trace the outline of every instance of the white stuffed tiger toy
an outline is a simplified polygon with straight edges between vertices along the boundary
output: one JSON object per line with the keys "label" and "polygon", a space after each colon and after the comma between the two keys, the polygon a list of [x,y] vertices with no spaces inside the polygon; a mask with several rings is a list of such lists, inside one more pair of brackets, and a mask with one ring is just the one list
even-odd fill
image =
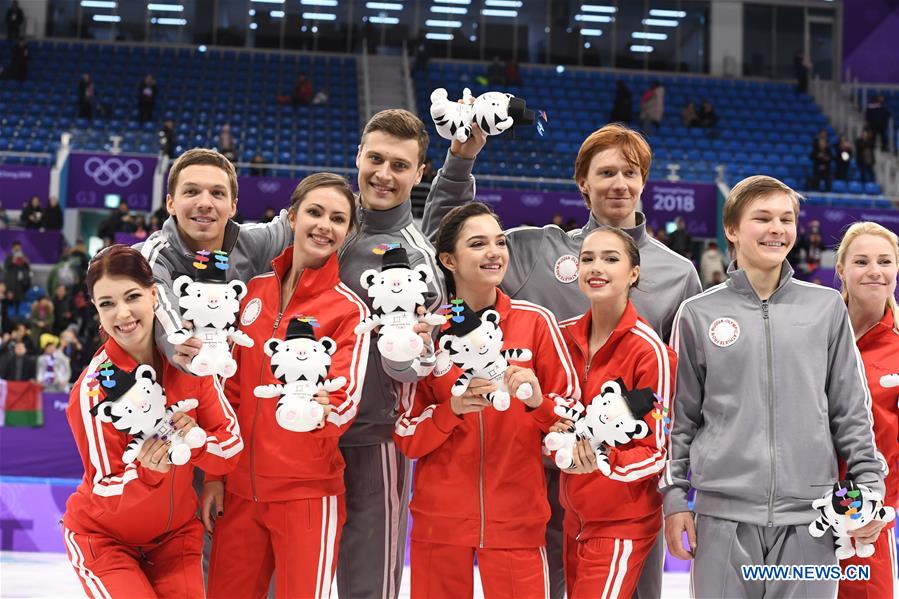
{"label": "white stuffed tiger toy", "polygon": [[449,101],[447,89],[439,88],[433,91],[430,97],[431,101],[430,114],[434,122],[438,134],[445,139],[451,140],[455,139],[464,144],[471,135],[471,125],[474,116],[470,90],[465,88],[463,94],[463,103]]}
{"label": "white stuffed tiger toy", "polygon": [[315,320],[311,318],[294,318],[289,323],[285,340],[271,338],[264,343],[264,351],[271,359],[272,374],[282,383],[257,386],[254,391],[256,396],[262,398],[279,397],[275,413],[277,423],[284,429],[296,432],[306,432],[317,428],[322,422],[325,408],[313,398],[320,388],[332,393],[347,384],[346,378],[327,379],[331,361],[331,356],[337,348],[335,342],[329,337],[315,338],[313,327]]}
{"label": "white stuffed tiger toy", "polygon": [[121,458],[125,464],[131,464],[136,460],[146,440],[156,436],[169,442],[168,456],[172,464],[181,465],[188,462],[193,448],[202,447],[206,440],[206,432],[197,425],[184,436],[172,425],[172,416],[176,413],[196,409],[199,402],[195,399],[184,399],[168,407],[163,387],[157,383],[155,370],[147,364],[138,365],[133,374],[118,368],[108,362],[99,367],[97,372],[90,376],[105,393],[105,398],[90,408],[90,412],[102,421],[111,423],[116,429],[132,436]]}
{"label": "white stuffed tiger toy", "polygon": [[[467,390],[472,378],[479,378],[488,380],[496,386],[497,390],[484,396],[497,411],[506,411],[510,406],[510,394],[503,377],[510,361],[527,361],[532,359],[532,352],[528,349],[511,349],[503,350],[503,335],[499,325],[499,313],[491,309],[486,310],[479,316],[463,304],[463,308],[440,339],[440,348],[449,361],[461,368],[463,372],[454,384],[451,391],[454,396],[460,396]],[[519,386],[516,396],[524,401],[533,395],[533,388],[528,382]],[[438,365],[436,371],[438,373],[447,371]]]}
{"label": "white stuffed tiger toy", "polygon": [[419,358],[424,347],[423,339],[413,330],[414,325],[421,322],[434,326],[445,324],[445,317],[435,314],[417,315],[417,309],[424,304],[429,282],[434,281],[433,272],[424,264],[411,269],[406,250],[397,244],[383,253],[381,272],[370,268],[362,273],[360,282],[372,300],[373,315],[360,322],[355,329],[357,335],[380,327],[377,345],[380,355],[394,362],[408,362]]}
{"label": "white stuffed tiger toy", "polygon": [[595,396],[586,408],[579,402],[570,408],[559,405],[554,410],[558,416],[573,421],[573,425],[566,432],[549,432],[543,441],[547,449],[556,452],[555,461],[561,470],[571,468],[575,465],[572,457],[573,447],[579,439],[588,439],[596,455],[598,469],[604,476],[611,476],[611,467],[604,448],[622,446],[634,440],[647,437],[652,431],[643,418],[654,408],[655,396],[650,389],[627,390],[621,378],[603,383],[599,395]]}
{"label": "white stuffed tiger toy", "polygon": [[862,484],[855,483],[852,479],[848,478],[838,482],[821,498],[813,502],[812,507],[822,512],[809,526],[809,533],[814,537],[822,537],[830,527],[835,538],[835,554],[838,559],[846,559],[855,555],[861,558],[871,557],[875,550],[873,545],[863,543],[856,537],[854,546],[849,532],[862,527],[873,521],[889,522],[895,519],[895,509],[890,506],[883,506],[881,495]]}
{"label": "white stuffed tiger toy", "polygon": [[246,285],[241,280],[226,281],[225,277],[228,264],[227,253],[214,251],[210,264],[209,252],[198,252],[194,266],[198,268],[195,276],[183,275],[174,280],[172,290],[179,298],[179,306],[184,319],[191,321],[193,327],[192,331],[182,328],[168,335],[168,342],[178,345],[193,337],[204,342],[198,354],[191,360],[190,371],[197,376],[216,374],[225,378],[233,376],[237,369],[237,365],[231,354],[228,339],[244,347],[253,347],[253,339],[237,328],[237,317],[240,307],[240,301],[247,292]]}

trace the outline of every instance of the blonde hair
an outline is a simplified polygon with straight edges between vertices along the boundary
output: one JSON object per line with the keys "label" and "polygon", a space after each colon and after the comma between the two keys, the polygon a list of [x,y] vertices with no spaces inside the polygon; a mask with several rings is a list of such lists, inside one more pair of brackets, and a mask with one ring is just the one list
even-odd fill
{"label": "blonde hair", "polygon": [[[723,208],[723,224],[725,231],[732,231],[737,229],[743,214],[748,206],[757,199],[776,193],[786,193],[792,201],[795,214],[798,219],[800,208],[800,200],[804,199],[803,196],[776,178],[763,175],[756,175],[745,178],[732,188],[725,201]],[[735,249],[733,243],[728,239],[728,245],[731,255]]]}
{"label": "blonde hair", "polygon": [[[899,263],[899,237],[893,232],[877,223],[868,221],[861,221],[853,224],[846,230],[837,249],[836,263],[844,267],[849,248],[854,240],[863,235],[873,235],[886,239],[894,250],[895,258]],[[892,294],[887,300],[886,308],[892,310],[894,321],[894,329],[899,333],[899,309],[895,298]],[[841,295],[848,306],[849,293],[841,278]]]}

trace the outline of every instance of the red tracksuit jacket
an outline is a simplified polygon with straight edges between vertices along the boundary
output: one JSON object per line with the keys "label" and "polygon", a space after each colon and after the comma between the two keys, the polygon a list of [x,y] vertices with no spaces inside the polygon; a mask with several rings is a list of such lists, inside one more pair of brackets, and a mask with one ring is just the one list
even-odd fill
{"label": "red tracksuit jacket", "polygon": [[462,371],[454,364],[444,376],[430,375],[418,383],[413,404],[397,423],[394,438],[401,451],[411,458],[418,458],[415,468],[411,509],[414,521],[412,538],[417,541],[487,548],[531,548],[545,545],[545,527],[550,515],[542,459],[542,436],[557,419],[553,411],[555,401],[571,404],[580,394],[577,377],[554,317],[549,310],[532,303],[513,300],[498,290],[496,306],[504,339],[503,348],[531,349],[533,361],[509,363],[534,369],[541,386],[544,401],[538,409],[530,410],[513,396],[508,411],[500,412],[488,407],[479,413],[455,415],[450,405],[451,388]]}
{"label": "red tracksuit jacket", "polygon": [[[565,512],[565,528],[577,534],[579,540],[595,537],[622,538],[642,538],[657,535],[661,521],[661,496],[657,489],[658,474],[665,467],[666,443],[663,420],[655,418],[652,411],[644,419],[652,431],[650,435],[621,447],[610,449],[608,455],[612,473],[607,477],[598,472],[587,474],[561,474],[560,496]],[[584,315],[559,323],[580,379],[585,407],[597,395],[605,382],[621,378],[628,389],[651,388],[662,400],[664,406],[671,410],[669,401],[674,388],[676,368],[676,356],[673,350],[664,344],[648,323],[639,317],[630,300],[618,324],[605,344],[588,363],[588,344],[593,314],[588,310]]]}
{"label": "red tracksuit jacket", "polygon": [[119,368],[131,371],[139,365],[110,338],[98,351],[72,389],[66,414],[86,471],[82,482],[67,501],[63,525],[74,532],[109,536],[127,545],[145,545],[162,535],[178,529],[196,517],[197,501],[192,485],[194,465],[209,473],[226,474],[236,466],[243,444],[236,415],[211,377],[197,377],[181,372],[162,357],[162,373],[157,372],[157,381],[165,388],[168,405],[190,398],[198,399],[198,409],[187,412],[207,434],[206,445],[192,451],[191,466],[172,466],[166,474],[143,468],[137,461],[129,465],[122,463],[122,454],[131,437],[90,414],[89,410],[101,397],[89,398],[85,375],[94,372],[99,365],[109,360]]}
{"label": "red tracksuit jacket", "polygon": [[[226,382],[226,395],[236,409],[247,447],[235,471],[226,477],[226,490],[246,499],[261,501],[285,501],[337,495],[344,492],[343,472],[344,462],[338,448],[338,438],[349,426],[357,411],[367,362],[369,334],[356,335],[353,328],[370,314],[363,301],[339,280],[336,253],[319,269],[305,269],[284,311],[279,313],[282,280],[291,270],[294,246],[290,246],[272,262],[274,271],[251,279],[241,307],[241,330],[254,339],[254,347],[247,348],[235,345],[233,354],[238,364],[238,372]],[[284,339],[290,320],[299,315],[314,317],[319,326],[314,329],[317,338],[327,336],[336,343],[329,374],[330,380],[344,376],[348,382],[343,388],[330,394],[332,410],[324,428],[306,432],[295,432],[284,429],[277,423],[275,415],[278,398],[259,399],[254,394],[255,386],[280,383],[271,372],[270,359],[263,351],[264,342],[273,337]]]}

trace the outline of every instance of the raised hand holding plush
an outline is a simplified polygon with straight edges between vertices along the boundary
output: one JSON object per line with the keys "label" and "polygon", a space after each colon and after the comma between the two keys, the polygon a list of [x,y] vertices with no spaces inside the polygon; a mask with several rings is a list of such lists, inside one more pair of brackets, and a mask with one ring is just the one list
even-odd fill
{"label": "raised hand holding plush", "polygon": [[406,250],[399,244],[388,244],[374,249],[383,254],[381,272],[370,268],[361,274],[361,284],[372,300],[373,315],[360,322],[355,329],[357,335],[380,327],[377,346],[382,356],[394,362],[409,362],[419,358],[424,348],[424,342],[413,328],[416,323],[425,323],[432,326],[442,325],[445,321],[444,316],[428,313],[421,315],[417,313],[418,308],[424,305],[429,283],[435,278],[427,265],[410,266]]}
{"label": "raised hand holding plush", "polygon": [[432,91],[430,112],[438,133],[443,138],[465,143],[471,134],[471,124],[476,123],[487,136],[499,135],[516,124],[535,124],[535,112],[527,109],[525,100],[503,92],[491,91],[480,95],[472,101],[470,89],[464,88],[462,102],[449,101],[447,92],[443,87]]}
{"label": "raised hand holding plush", "polygon": [[883,506],[882,496],[864,485],[856,483],[848,475],[846,480],[839,481],[821,498],[813,502],[812,507],[822,512],[809,526],[809,533],[814,537],[821,537],[830,527],[835,538],[835,554],[838,559],[845,559],[856,555],[861,558],[871,557],[875,550],[873,545],[867,544],[856,538],[854,546],[849,532],[860,528],[873,521],[889,522],[895,519],[895,510],[890,506]]}
{"label": "raised hand holding plush", "polygon": [[97,371],[88,376],[89,396],[94,398],[102,393],[106,396],[91,407],[90,413],[102,421],[111,423],[113,427],[132,436],[122,456],[123,462],[128,465],[135,461],[144,443],[155,436],[169,442],[168,456],[172,464],[181,465],[189,462],[191,449],[203,446],[206,439],[206,432],[198,426],[192,428],[184,436],[173,426],[172,417],[175,413],[196,409],[199,402],[195,399],[184,399],[168,407],[163,387],[157,382],[155,370],[151,366],[143,364],[138,366],[133,373],[122,370],[108,362],[99,366]]}
{"label": "raised hand holding plush", "polygon": [[201,340],[203,344],[199,352],[190,362],[190,371],[197,376],[216,374],[227,379],[236,372],[237,365],[231,354],[228,340],[245,347],[253,347],[254,341],[236,327],[241,298],[247,293],[246,285],[240,280],[227,281],[228,255],[224,252],[213,252],[199,251],[194,265],[197,269],[194,276],[182,275],[173,282],[173,292],[179,296],[179,304],[183,317],[193,323],[192,331],[182,328],[168,336],[168,341],[176,345],[181,344],[191,337]]}
{"label": "raised hand holding plush", "polygon": [[260,398],[280,398],[275,409],[276,420],[282,428],[296,432],[307,432],[319,427],[324,417],[324,407],[316,401],[315,394],[321,389],[331,392],[338,390],[347,383],[343,376],[332,380],[327,378],[332,356],[336,348],[335,342],[327,336],[316,339],[313,328],[318,326],[314,318],[301,316],[290,321],[284,341],[273,337],[265,342],[264,351],[271,359],[271,371],[281,384],[258,385],[253,392]]}
{"label": "raised hand holding plush", "polygon": [[[484,396],[497,411],[506,411],[510,405],[510,396],[504,377],[509,361],[528,361],[533,357],[530,349],[511,349],[503,350],[503,335],[499,325],[499,313],[494,310],[487,309],[480,316],[461,303],[462,309],[451,318],[452,325],[440,338],[440,348],[453,364],[457,365],[463,371],[453,386],[451,391],[453,395],[460,396],[465,392],[473,378],[485,379],[496,385],[497,390]],[[517,393],[518,399],[529,399],[533,394],[533,387],[526,383],[519,386]]]}
{"label": "raised hand holding plush", "polygon": [[586,409],[579,403],[571,407],[558,405],[554,410],[558,416],[574,422],[569,430],[564,432],[552,432],[546,435],[544,444],[548,450],[556,452],[555,461],[558,467],[565,470],[573,467],[572,450],[578,439],[587,439],[596,453],[597,467],[602,474],[609,476],[612,469],[604,449],[611,447],[617,447],[648,436],[652,432],[643,418],[654,409],[655,397],[650,389],[627,390],[621,378],[612,381],[608,381],[602,385],[600,395],[594,397]]}

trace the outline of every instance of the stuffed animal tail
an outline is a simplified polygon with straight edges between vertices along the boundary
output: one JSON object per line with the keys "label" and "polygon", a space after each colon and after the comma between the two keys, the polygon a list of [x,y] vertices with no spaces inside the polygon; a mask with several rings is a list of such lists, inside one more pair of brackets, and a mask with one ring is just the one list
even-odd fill
{"label": "stuffed animal tail", "polygon": [[380,325],[380,315],[372,315],[359,323],[354,329],[354,333],[357,335],[372,331],[375,328]]}
{"label": "stuffed animal tail", "polygon": [[279,384],[271,384],[267,385],[261,385],[254,388],[254,395],[260,398],[269,398],[280,397],[284,392],[284,386]]}
{"label": "stuffed animal tail", "polygon": [[180,345],[184,343],[192,337],[192,332],[186,329],[182,328],[166,336],[168,342],[174,345]]}
{"label": "stuffed animal tail", "polygon": [[198,408],[199,403],[197,399],[190,398],[178,401],[167,408],[167,413],[172,414],[180,412],[184,412]]}
{"label": "stuffed animal tail", "polygon": [[438,326],[443,325],[446,321],[446,317],[436,314],[430,313],[426,313],[419,317],[419,322],[422,322],[432,326]]}
{"label": "stuffed animal tail", "polygon": [[234,342],[236,344],[244,347],[251,348],[254,346],[254,340],[245,333],[239,329],[235,329],[229,332],[229,336]]}
{"label": "stuffed animal tail", "polygon": [[344,386],[347,382],[346,378],[341,376],[335,379],[329,379],[325,381],[320,387],[324,389],[329,392],[334,392],[338,390]]}
{"label": "stuffed animal tail", "polygon": [[506,360],[513,361],[528,361],[532,359],[532,352],[528,349],[507,349],[509,350],[503,350],[501,354]]}

